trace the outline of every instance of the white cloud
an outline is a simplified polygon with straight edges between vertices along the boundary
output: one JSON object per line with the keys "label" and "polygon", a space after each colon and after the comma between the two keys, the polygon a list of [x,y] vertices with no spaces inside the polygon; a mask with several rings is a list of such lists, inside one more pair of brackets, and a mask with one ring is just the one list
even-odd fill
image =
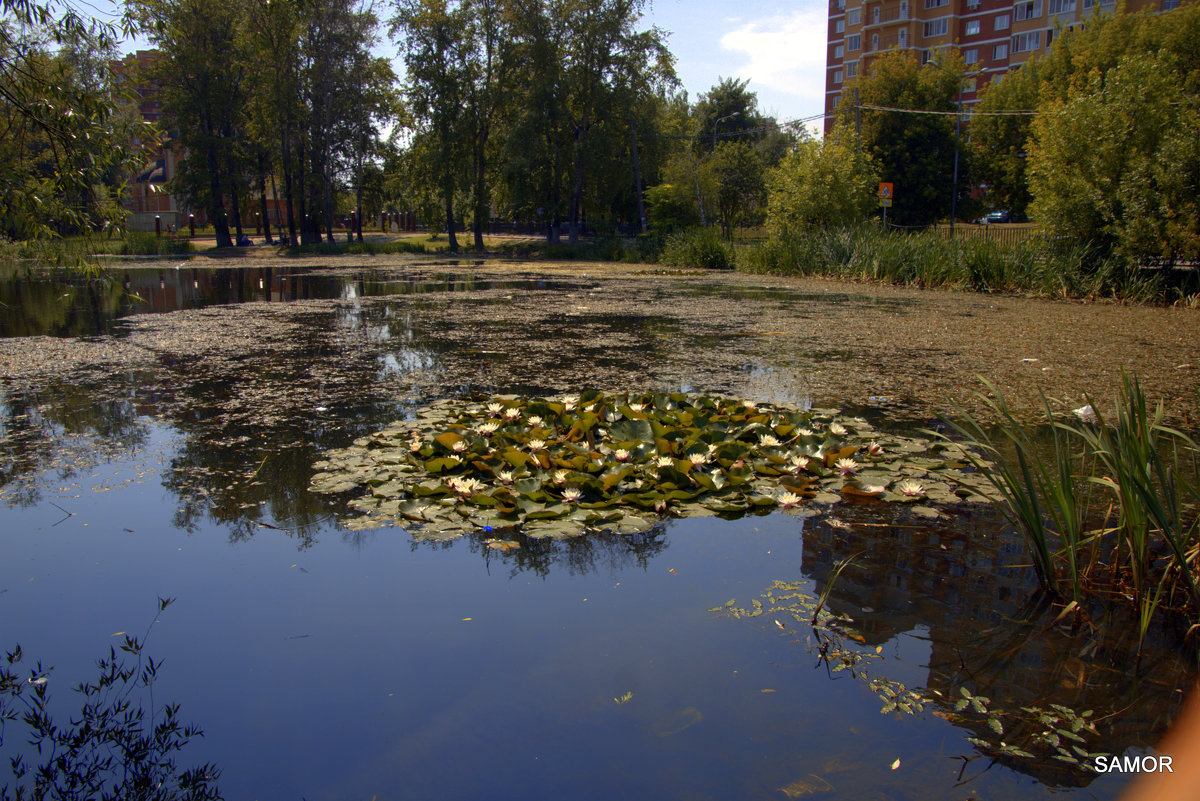
{"label": "white cloud", "polygon": [[825,3],[808,8],[794,11],[789,14],[766,17],[747,23],[723,36],[720,41],[724,50],[743,54],[750,60],[736,70],[736,77],[750,80],[752,84],[787,94],[822,103],[825,91],[826,39],[828,20]]}

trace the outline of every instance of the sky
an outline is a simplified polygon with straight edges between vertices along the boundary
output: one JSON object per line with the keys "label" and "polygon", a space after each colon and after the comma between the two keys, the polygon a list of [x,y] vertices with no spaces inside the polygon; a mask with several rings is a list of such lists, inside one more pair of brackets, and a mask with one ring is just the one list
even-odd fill
{"label": "sky", "polygon": [[669,33],[667,44],[676,58],[676,73],[693,103],[722,78],[749,80],[748,89],[757,95],[760,111],[782,122],[811,117],[823,113],[828,2],[824,0],[796,0],[792,2],[693,0],[652,0],[642,20]]}

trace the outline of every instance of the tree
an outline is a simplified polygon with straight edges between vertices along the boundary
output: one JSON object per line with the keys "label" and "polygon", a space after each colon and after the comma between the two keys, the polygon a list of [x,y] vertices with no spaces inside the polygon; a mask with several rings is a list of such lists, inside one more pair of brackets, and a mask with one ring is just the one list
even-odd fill
{"label": "tree", "polygon": [[122,223],[123,213],[117,202],[125,179],[141,166],[142,144],[155,138],[151,128],[130,112],[131,99],[118,85],[108,66],[118,36],[136,30],[131,19],[116,25],[94,23],[62,3],[2,0],[0,24],[0,234],[15,239],[42,239],[66,232],[85,232]]}
{"label": "tree", "polygon": [[[955,118],[964,68],[961,58],[953,51],[945,53],[942,61],[920,65],[914,52],[895,50],[871,62],[871,70],[854,81],[842,97],[851,97],[856,91],[861,110],[861,136],[863,145],[878,166],[882,180],[895,184],[895,203],[890,216],[898,225],[927,225],[949,215],[953,188],[953,166],[956,147]],[[838,122],[844,125],[856,124],[854,103],[843,103],[839,108]],[[961,170],[957,190],[963,195],[970,182]]]}
{"label": "tree", "polygon": [[767,218],[767,224],[773,236],[784,239],[801,233],[807,229],[852,225],[868,217],[875,207],[878,173],[872,158],[862,146],[852,127],[842,123],[827,137],[821,140],[806,139],[796,144],[792,152],[770,173]]}
{"label": "tree", "polygon": [[720,143],[709,157],[716,182],[716,208],[725,237],[732,240],[735,225],[757,221],[760,208],[763,204],[765,192],[764,172],[762,160],[750,142],[729,141]]}
{"label": "tree", "polygon": [[1031,199],[1026,178],[1028,138],[1034,111],[1038,105],[1044,63],[1043,59],[1033,59],[1018,69],[995,79],[985,87],[975,108],[980,114],[973,116],[970,125],[970,150],[973,176],[984,188],[984,200],[990,207],[1008,209],[1016,221],[1025,220]]}
{"label": "tree", "polygon": [[1200,95],[1189,93],[1179,80],[1180,64],[1170,53],[1128,55],[1106,73],[1096,69],[1071,89],[1066,100],[1046,105],[1033,123],[1029,157],[1029,184],[1033,199],[1030,210],[1044,228],[1056,236],[1073,237],[1131,257],[1200,258],[1200,202],[1195,191],[1200,184],[1200,147],[1195,132],[1200,129]]}
{"label": "tree", "polygon": [[439,189],[450,251],[459,250],[455,229],[455,195],[462,183],[460,163],[470,151],[464,133],[464,101],[469,78],[464,62],[465,34],[467,15],[463,6],[449,4],[443,0],[400,0],[397,13],[392,22],[392,31],[403,38],[408,82],[406,92],[415,121],[425,127],[425,134],[433,146],[429,169]]}
{"label": "tree", "polygon": [[131,0],[136,14],[162,55],[151,65],[149,77],[162,88],[164,120],[187,151],[178,175],[178,186],[199,205],[207,204],[218,247],[233,246],[224,199],[228,191],[235,225],[240,229],[237,180],[240,170],[235,147],[245,132],[246,86],[234,38],[240,13],[236,0]]}

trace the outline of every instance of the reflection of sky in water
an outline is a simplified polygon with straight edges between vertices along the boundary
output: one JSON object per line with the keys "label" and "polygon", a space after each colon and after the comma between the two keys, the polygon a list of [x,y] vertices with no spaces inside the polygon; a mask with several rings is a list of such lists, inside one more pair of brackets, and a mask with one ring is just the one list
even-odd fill
{"label": "reflection of sky in water", "polygon": [[431,352],[418,349],[405,347],[384,355],[379,359],[381,364],[380,373],[381,378],[390,375],[404,374],[433,369],[436,364],[436,358]]}

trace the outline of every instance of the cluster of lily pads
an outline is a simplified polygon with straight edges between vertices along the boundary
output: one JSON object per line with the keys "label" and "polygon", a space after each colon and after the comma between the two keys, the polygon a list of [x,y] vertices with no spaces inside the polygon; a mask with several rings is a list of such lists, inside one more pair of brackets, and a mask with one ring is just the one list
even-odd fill
{"label": "cluster of lily pads", "polygon": [[364,515],[344,522],[353,529],[400,523],[417,537],[447,539],[477,529],[518,528],[528,536],[572,536],[600,526],[623,531],[644,531],[662,516],[734,515],[780,508],[806,513],[812,506],[848,500],[912,503],[927,513],[937,513],[927,505],[985,499],[986,482],[970,469],[960,445],[880,432],[862,418],[796,406],[675,393],[618,394],[590,391],[577,395],[543,398],[497,396],[482,400],[443,400],[327,456],[316,464],[311,490],[326,493],[368,490],[350,504]]}

